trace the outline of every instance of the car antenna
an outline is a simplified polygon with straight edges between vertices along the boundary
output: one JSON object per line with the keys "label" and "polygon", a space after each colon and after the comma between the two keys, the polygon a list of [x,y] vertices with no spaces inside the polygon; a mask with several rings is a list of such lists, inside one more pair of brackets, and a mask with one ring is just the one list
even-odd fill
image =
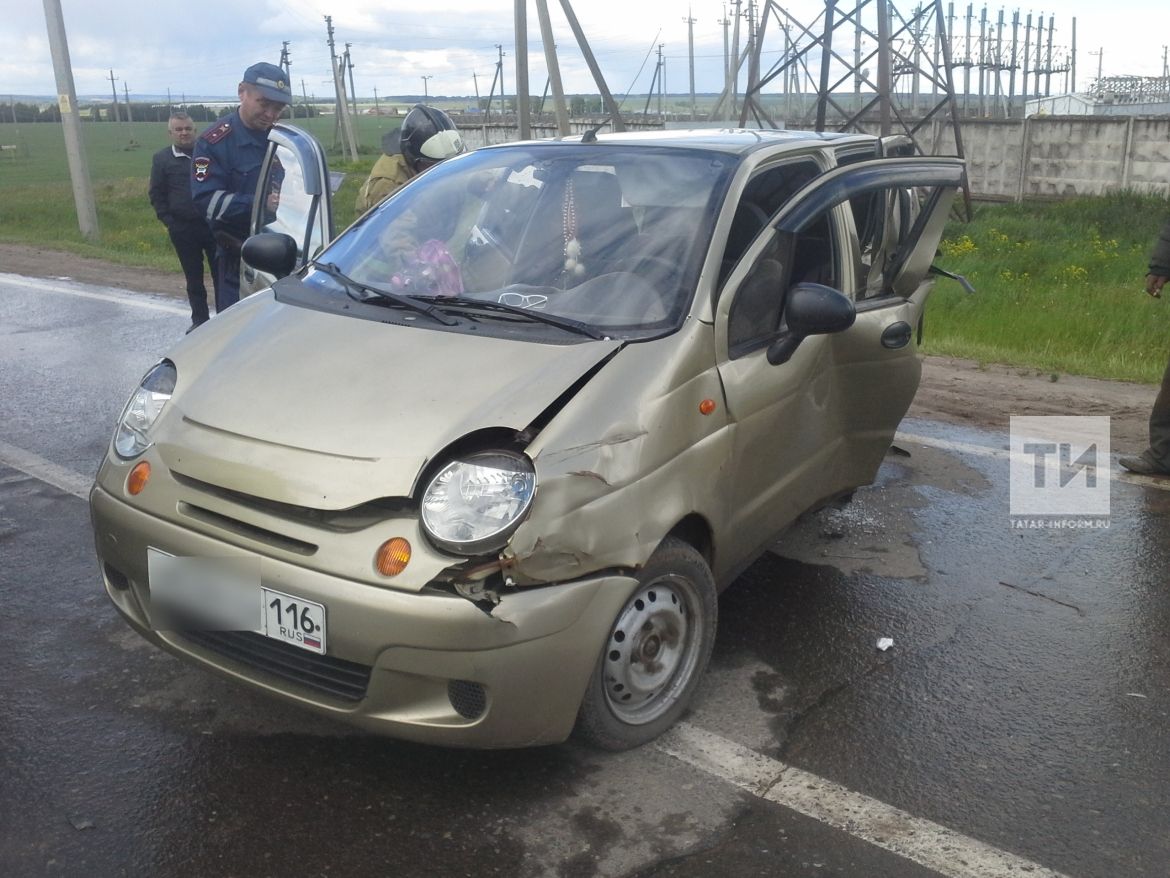
{"label": "car antenna", "polygon": [[584,143],[593,143],[597,142],[597,133],[605,126],[610,123],[610,119],[607,118],[597,125],[589,129],[582,135],[581,142]]}

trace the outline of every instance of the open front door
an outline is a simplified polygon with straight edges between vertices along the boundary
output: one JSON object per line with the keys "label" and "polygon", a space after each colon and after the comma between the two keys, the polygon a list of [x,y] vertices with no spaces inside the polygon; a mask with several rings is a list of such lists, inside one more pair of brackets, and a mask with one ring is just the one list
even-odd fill
{"label": "open front door", "polygon": [[[278,123],[269,133],[268,146],[255,197],[250,233],[274,232],[290,235],[298,246],[298,267],[316,255],[334,236],[328,168],[323,149],[313,136],[293,126]],[[270,287],[276,278],[241,262],[241,296]]]}
{"label": "open front door", "polygon": [[[789,523],[798,511],[871,481],[916,390],[920,371],[913,331],[922,312],[929,283],[928,272],[952,198],[963,179],[963,163],[956,159],[898,158],[862,162],[825,173],[793,195],[753,242],[727,281],[716,306],[716,345],[729,411],[735,423],[735,459],[762,461],[752,472],[736,472],[730,512],[737,532],[756,548]],[[852,327],[838,333],[805,337],[788,361],[772,366],[767,357],[768,346],[787,332],[785,309],[790,288],[810,280],[835,286],[854,302],[858,314]],[[875,200],[888,226],[879,232],[864,265],[850,200]],[[885,199],[914,199],[908,210],[886,210]]]}

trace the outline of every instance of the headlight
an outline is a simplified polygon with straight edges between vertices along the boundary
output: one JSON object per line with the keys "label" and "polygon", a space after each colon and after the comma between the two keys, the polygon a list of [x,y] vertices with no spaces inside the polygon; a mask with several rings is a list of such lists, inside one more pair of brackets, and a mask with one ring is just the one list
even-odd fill
{"label": "headlight", "polygon": [[501,547],[529,509],[536,487],[535,473],[531,461],[519,454],[499,451],[474,454],[448,463],[431,480],[423,493],[421,515],[424,532],[440,547],[463,554],[476,554]]}
{"label": "headlight", "polygon": [[131,459],[141,454],[151,444],[146,435],[174,391],[177,375],[174,364],[164,359],[154,366],[144,377],[123,410],[114,439],[114,449],[118,456],[124,459]]}

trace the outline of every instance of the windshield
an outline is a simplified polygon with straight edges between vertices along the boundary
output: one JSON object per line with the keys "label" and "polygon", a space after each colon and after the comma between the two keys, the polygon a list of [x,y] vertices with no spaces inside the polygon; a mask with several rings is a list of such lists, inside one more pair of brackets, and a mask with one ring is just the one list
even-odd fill
{"label": "windshield", "polygon": [[[645,146],[556,144],[485,149],[434,167],[366,216],[318,257],[359,284],[427,299],[443,310],[476,310],[477,302],[511,307],[478,309],[480,320],[516,320],[516,310],[533,312],[531,326],[549,326],[548,318],[564,318],[612,337],[635,337],[676,326],[688,309],[735,158],[719,153]],[[337,281],[324,271],[306,275],[304,284],[333,293]]]}

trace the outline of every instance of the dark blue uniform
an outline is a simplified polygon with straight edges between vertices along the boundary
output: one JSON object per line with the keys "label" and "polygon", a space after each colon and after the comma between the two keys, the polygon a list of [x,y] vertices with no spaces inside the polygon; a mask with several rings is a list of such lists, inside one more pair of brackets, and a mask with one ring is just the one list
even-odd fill
{"label": "dark blue uniform", "polygon": [[249,233],[254,196],[267,146],[267,131],[249,129],[242,122],[237,110],[204,131],[195,142],[192,159],[191,193],[195,207],[207,220],[216,239],[219,282],[216,287],[217,313],[237,302],[239,298],[240,264],[240,246]]}

